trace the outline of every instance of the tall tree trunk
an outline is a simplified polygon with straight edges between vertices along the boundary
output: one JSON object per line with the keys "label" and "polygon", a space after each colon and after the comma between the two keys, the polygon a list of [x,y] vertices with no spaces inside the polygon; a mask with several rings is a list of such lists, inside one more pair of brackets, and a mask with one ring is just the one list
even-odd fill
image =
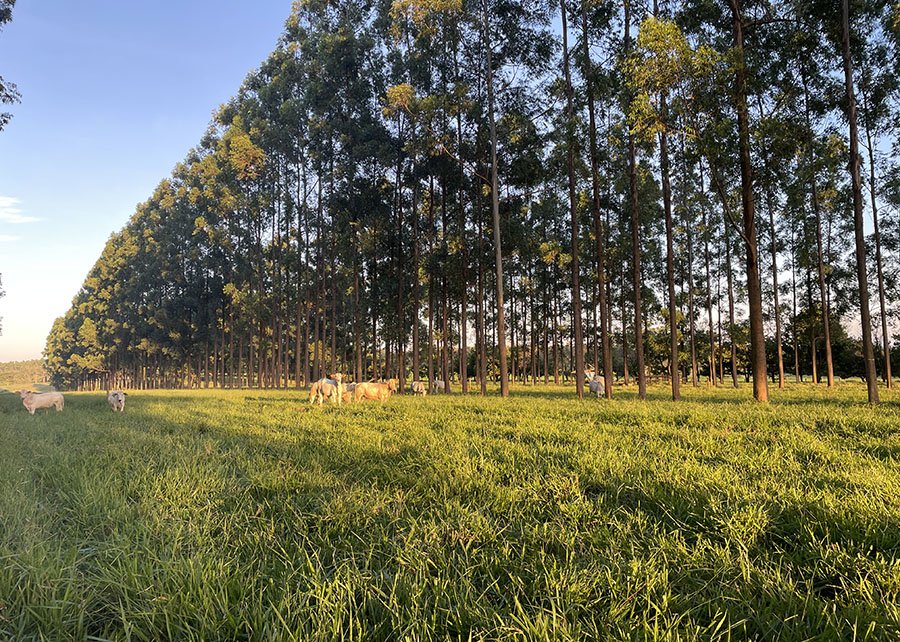
{"label": "tall tree trunk", "polygon": [[622,263],[621,286],[621,309],[622,331],[623,368],[623,381],[625,386],[630,385],[629,370],[629,360],[627,334],[626,288],[626,277],[624,263]]}
{"label": "tall tree trunk", "polygon": [[[871,118],[866,118],[864,122],[867,140],[867,145],[870,176],[870,196],[873,218],[873,227],[876,251],[876,265],[878,285],[884,359],[884,380],[887,388],[891,390],[892,386],[890,337],[888,331],[887,311],[885,293],[883,270],[882,247],[876,196],[876,173]],[[863,90],[864,109],[869,113],[867,94]]]}
{"label": "tall tree trunk", "polygon": [[[462,284],[461,291],[459,328],[460,336],[460,347],[459,368],[462,394],[468,393],[468,337],[467,333],[468,325],[468,248],[466,240],[466,221],[464,200],[465,186],[463,165],[460,163],[460,169],[458,195],[458,220],[460,251],[460,276]],[[463,151],[462,118],[462,109],[457,109],[457,146],[461,156]],[[457,52],[453,52],[457,78],[459,78],[458,59]]]}
{"label": "tall tree trunk", "polygon": [[[428,319],[427,356],[428,390],[432,392],[435,378],[434,363],[434,307],[435,301],[434,290],[435,290],[433,269],[428,269]],[[429,178],[429,206],[428,213],[429,217],[427,238],[428,242],[427,252],[430,259],[434,256],[434,228],[435,224],[434,207],[435,192],[434,187],[434,178],[432,174]]]}
{"label": "tall tree trunk", "polygon": [[420,285],[419,280],[420,258],[419,223],[419,214],[417,208],[416,189],[414,186],[412,207],[413,227],[413,265],[412,269],[413,277],[413,310],[412,319],[413,323],[412,334],[412,367],[413,373],[412,380],[417,383],[420,379],[420,339],[419,335],[420,313]]}
{"label": "tall tree trunk", "polygon": [[[674,228],[673,223],[669,172],[668,139],[667,133],[664,128],[659,137],[660,143],[660,168],[662,179],[662,186],[666,234],[666,267],[669,321],[669,371],[671,379],[672,397],[674,401],[680,400],[680,384],[677,313],[675,293],[674,256]],[[660,97],[660,110],[664,121],[666,117],[666,96],[664,92]]]}
{"label": "tall tree trunk", "polygon": [[799,361],[799,342],[797,324],[798,326],[797,297],[797,281],[796,266],[797,260],[796,231],[792,224],[791,233],[791,261],[792,283],[792,321],[795,382],[802,382],[802,378]]}
{"label": "tall tree trunk", "polygon": [[[638,389],[640,399],[646,399],[646,375],[644,361],[643,328],[643,319],[641,297],[641,286],[642,282],[641,267],[640,225],[637,178],[637,165],[634,138],[629,128],[628,134],[629,182],[631,225],[632,261],[632,272],[634,304],[634,326],[636,362]],[[631,41],[630,34],[631,0],[624,0],[624,41],[623,54],[627,58],[630,53]]]}
{"label": "tall tree trunk", "polygon": [[[450,358],[451,360],[449,341],[449,297],[446,270],[442,270],[441,285],[441,374],[445,388],[443,392],[448,393],[450,389]],[[449,261],[448,236],[448,212],[446,199],[447,193],[446,178],[442,175],[441,184],[441,201],[442,257],[444,261]]]}
{"label": "tall tree trunk", "polygon": [[812,293],[812,284],[810,271],[807,271],[807,287],[808,307],[810,311],[810,324],[809,328],[811,369],[811,375],[813,384],[818,384],[820,380],[818,371],[816,343],[817,339],[813,313],[814,305]]}
{"label": "tall tree trunk", "polygon": [[[405,348],[404,344],[406,327],[405,325],[404,292],[403,284],[405,279],[403,237],[404,224],[403,217],[403,161],[401,148],[398,153],[396,187],[397,227],[396,231],[397,237],[397,266],[396,270],[398,291],[396,311],[397,317],[395,326],[397,330],[397,350],[398,364],[396,375],[399,381],[400,391],[403,392],[405,388]],[[402,123],[398,123],[398,129]]]}
{"label": "tall tree trunk", "polygon": [[580,285],[579,240],[579,225],[577,211],[575,171],[574,167],[575,145],[573,92],[569,62],[566,7],[565,0],[560,0],[563,48],[563,65],[566,93],[567,167],[571,232],[571,271],[572,321],[574,328],[574,367],[576,374],[576,393],[579,398],[584,397],[584,353],[582,319],[582,307]]}
{"label": "tall tree trunk", "polygon": [[501,397],[507,397],[509,393],[505,317],[504,310],[503,271],[499,208],[498,173],[493,77],[493,56],[489,22],[487,0],[484,0],[483,11],[483,21],[486,52],[486,84],[488,103],[488,116],[491,145],[491,189],[495,254],[497,323],[497,340],[499,351],[500,385]]}
{"label": "tall tree trunk", "polygon": [[694,291],[693,260],[693,233],[690,221],[686,221],[688,248],[688,264],[686,272],[688,296],[689,334],[692,373],[691,378],[691,383],[693,387],[698,387],[698,368],[696,342],[696,333]]}
{"label": "tall tree trunk", "polygon": [[[704,232],[704,260],[706,287],[706,304],[708,315],[708,326],[710,347],[708,360],[709,370],[708,385],[717,386],[716,367],[716,354],[717,350],[714,327],[712,299],[712,288],[710,264],[709,238],[711,230],[708,226],[707,209],[704,202],[702,209],[702,225]],[[700,188],[701,196],[705,193],[704,184],[702,158],[700,164]],[[717,308],[719,303],[717,300]]]}
{"label": "tall tree trunk", "polygon": [[[612,353],[609,329],[605,257],[605,232],[602,228],[600,215],[599,168],[594,102],[594,76],[592,70],[589,46],[588,21],[587,22],[588,5],[587,0],[582,0],[582,39],[584,63],[583,75],[587,86],[588,114],[589,118],[588,127],[590,151],[592,189],[592,215],[595,235],[598,282],[598,304],[600,308],[600,348],[604,385],[604,396],[608,399],[612,398],[613,381]],[[595,357],[595,368],[602,367]]]}
{"label": "tall tree trunk", "polygon": [[478,346],[477,351],[477,373],[481,396],[487,395],[487,382],[486,371],[487,353],[486,342],[485,309],[484,262],[484,240],[485,232],[481,199],[481,192],[479,188],[475,197],[477,217],[478,239],[478,265],[476,311],[476,329]]}
{"label": "tall tree trunk", "polygon": [[781,312],[778,273],[776,230],[771,188],[767,187],[766,197],[768,214],[770,224],[771,242],[770,248],[771,252],[773,287],[773,300],[775,327],[775,334],[778,368],[778,387],[783,390],[785,377],[782,340]]}
{"label": "tall tree trunk", "polygon": [[731,0],[736,58],[735,83],[735,102],[738,118],[742,195],[743,223],[743,235],[746,248],[746,265],[750,328],[750,359],[753,378],[754,398],[760,402],[768,402],[768,385],[766,371],[765,339],[763,326],[761,292],[757,243],[752,171],[751,165],[749,131],[749,119],[746,88],[746,79],[747,73],[745,64],[743,34],[744,25],[740,0]]}
{"label": "tall tree trunk", "polygon": [[552,299],[553,315],[553,326],[552,330],[553,336],[553,353],[554,375],[554,384],[559,386],[560,380],[560,357],[559,334],[559,304],[558,297],[555,292]]}
{"label": "tall tree trunk", "polygon": [[733,277],[731,266],[731,242],[728,232],[728,222],[726,221],[724,225],[724,240],[726,252],[725,255],[725,265],[727,285],[727,291],[729,307],[729,324],[728,333],[730,345],[731,359],[731,367],[732,383],[734,388],[738,388],[737,357],[736,344],[734,335],[736,327],[734,303]]}
{"label": "tall tree trunk", "polygon": [[[807,80],[804,74],[803,78],[804,92],[804,106],[807,134],[807,151],[810,177],[811,199],[815,219],[818,281],[822,311],[823,335],[825,346],[827,381],[828,388],[834,386],[834,374],[830,329],[830,313],[825,281],[824,266],[825,259],[823,250],[821,214],[816,175],[817,175],[814,148],[814,140],[810,114]],[[815,376],[814,381],[819,382]]]}
{"label": "tall tree trunk", "polygon": [[854,208],[854,218],[857,271],[861,316],[861,327],[868,396],[868,401],[873,404],[879,402],[873,346],[872,342],[869,303],[864,232],[863,213],[857,121],[852,62],[850,49],[849,0],[842,0],[842,52],[848,115],[850,142],[850,168]]}

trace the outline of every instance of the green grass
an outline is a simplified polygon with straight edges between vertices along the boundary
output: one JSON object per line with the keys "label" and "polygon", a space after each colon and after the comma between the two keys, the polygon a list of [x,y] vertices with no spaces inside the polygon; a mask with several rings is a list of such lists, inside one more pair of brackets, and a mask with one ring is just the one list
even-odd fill
{"label": "green grass", "polygon": [[748,400],[750,390],[684,390],[687,402],[672,404],[664,387],[653,387],[649,404],[618,388],[616,401],[575,400],[570,390],[515,388],[511,400],[458,395],[311,410],[294,391],[133,392],[123,415],[110,412],[102,394],[69,394],[65,411],[28,416],[17,397],[0,393],[0,639],[27,640],[645,640],[900,640],[900,394],[882,391],[883,405],[868,408],[860,384],[843,384],[833,391],[803,385],[773,393],[773,404],[759,407]]}

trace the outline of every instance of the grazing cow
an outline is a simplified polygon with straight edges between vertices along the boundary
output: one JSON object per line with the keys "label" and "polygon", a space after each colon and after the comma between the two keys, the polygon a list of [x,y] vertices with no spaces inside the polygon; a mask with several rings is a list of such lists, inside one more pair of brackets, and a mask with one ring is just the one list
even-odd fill
{"label": "grazing cow", "polygon": [[432,381],[432,385],[431,394],[440,394],[448,392],[445,381],[436,379]]}
{"label": "grazing cow", "polygon": [[340,373],[336,373],[329,376],[332,378],[323,378],[313,384],[309,394],[309,402],[311,403],[315,400],[321,405],[325,399],[330,399],[332,403],[336,403],[340,405],[342,403],[343,389],[342,380],[344,376]]}
{"label": "grazing cow", "polygon": [[55,407],[57,412],[62,411],[64,407],[64,399],[62,393],[56,392],[36,393],[32,391],[24,391],[17,391],[23,401],[23,405],[31,415],[34,415],[36,409]]}
{"label": "grazing cow", "polygon": [[603,379],[599,374],[595,374],[592,379],[589,383],[589,393],[594,394],[599,398],[601,395],[601,391],[604,390]]}
{"label": "grazing cow", "polygon": [[124,412],[126,392],[120,391],[110,391],[107,396],[107,401],[112,409],[113,411]]}
{"label": "grazing cow", "polygon": [[360,383],[356,385],[354,392],[354,399],[357,403],[363,399],[369,399],[378,401],[384,403],[393,393],[398,391],[398,379],[390,379],[385,383]]}
{"label": "grazing cow", "polygon": [[427,387],[425,383],[421,381],[413,381],[410,387],[410,391],[413,395],[418,396],[425,396],[427,392]]}

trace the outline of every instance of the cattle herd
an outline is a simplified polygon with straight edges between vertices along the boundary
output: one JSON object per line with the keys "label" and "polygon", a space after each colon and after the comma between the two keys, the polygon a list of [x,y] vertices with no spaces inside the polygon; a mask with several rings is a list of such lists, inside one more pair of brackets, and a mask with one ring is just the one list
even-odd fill
{"label": "cattle herd", "polygon": [[[383,403],[399,390],[399,379],[389,379],[385,382],[344,383],[342,373],[336,373],[313,383],[309,393],[309,402],[321,405],[326,401],[337,404],[359,402],[366,400],[377,401]],[[20,390],[18,393],[26,410],[33,416],[38,409],[55,408],[58,413],[64,409],[64,398],[62,393],[54,391],[50,392],[39,392]],[[446,382],[435,379],[429,387],[428,382],[418,381],[411,382],[409,390],[413,396],[424,396],[429,393],[434,394],[449,392]],[[107,403],[114,412],[124,412],[127,393],[119,389],[107,393]]]}
{"label": "cattle herd", "polygon": [[[26,410],[33,416],[38,409],[48,409],[54,406],[57,412],[62,411],[65,404],[63,394],[55,391],[47,392],[38,392],[23,390],[16,392],[20,397]],[[109,391],[107,395],[107,402],[114,412],[124,412],[126,392],[122,391],[117,390],[113,391]]]}
{"label": "cattle herd", "polygon": [[[309,402],[321,405],[326,401],[336,404],[340,404],[370,400],[383,403],[399,390],[399,379],[389,379],[385,382],[344,383],[342,373],[334,373],[313,383],[309,393]],[[37,392],[22,390],[18,392],[26,409],[33,416],[38,409],[55,407],[57,412],[64,409],[64,398],[61,392]],[[447,382],[440,380],[434,380],[430,383],[422,381],[412,381],[408,391],[415,396],[446,393],[450,392]],[[599,397],[603,388],[601,375],[588,366],[583,374],[585,380],[588,384],[590,393]],[[118,389],[107,393],[107,401],[113,412],[124,412],[126,393]]]}
{"label": "cattle herd", "polygon": [[[344,383],[342,373],[336,373],[316,381],[311,387],[309,394],[309,402],[322,404],[326,401],[339,405],[344,403],[359,402],[365,400],[384,402],[393,394],[399,391],[399,379],[389,379],[385,382],[374,382]],[[430,391],[427,382],[419,381],[413,381],[408,389],[413,396],[424,396]],[[449,391],[444,381],[435,379],[430,387],[431,394],[437,394]]]}

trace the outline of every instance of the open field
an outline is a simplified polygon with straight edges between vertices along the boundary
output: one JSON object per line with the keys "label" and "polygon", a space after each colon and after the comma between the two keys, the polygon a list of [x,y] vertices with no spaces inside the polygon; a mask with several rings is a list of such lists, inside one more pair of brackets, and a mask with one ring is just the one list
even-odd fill
{"label": "open field", "polygon": [[28,416],[17,397],[0,392],[0,639],[263,640],[508,640],[655,639],[900,640],[900,394],[883,391],[884,405],[870,409],[860,384],[844,384],[832,392],[801,385],[773,395],[775,402],[765,407],[749,403],[750,386],[734,391],[683,390],[688,402],[672,405],[663,386],[652,388],[653,401],[644,405],[619,388],[614,402],[573,399],[570,389],[514,389],[512,399],[465,397],[393,398],[388,404],[309,408],[294,391],[133,392],[123,415],[111,413],[102,394],[68,394],[65,412]]}

